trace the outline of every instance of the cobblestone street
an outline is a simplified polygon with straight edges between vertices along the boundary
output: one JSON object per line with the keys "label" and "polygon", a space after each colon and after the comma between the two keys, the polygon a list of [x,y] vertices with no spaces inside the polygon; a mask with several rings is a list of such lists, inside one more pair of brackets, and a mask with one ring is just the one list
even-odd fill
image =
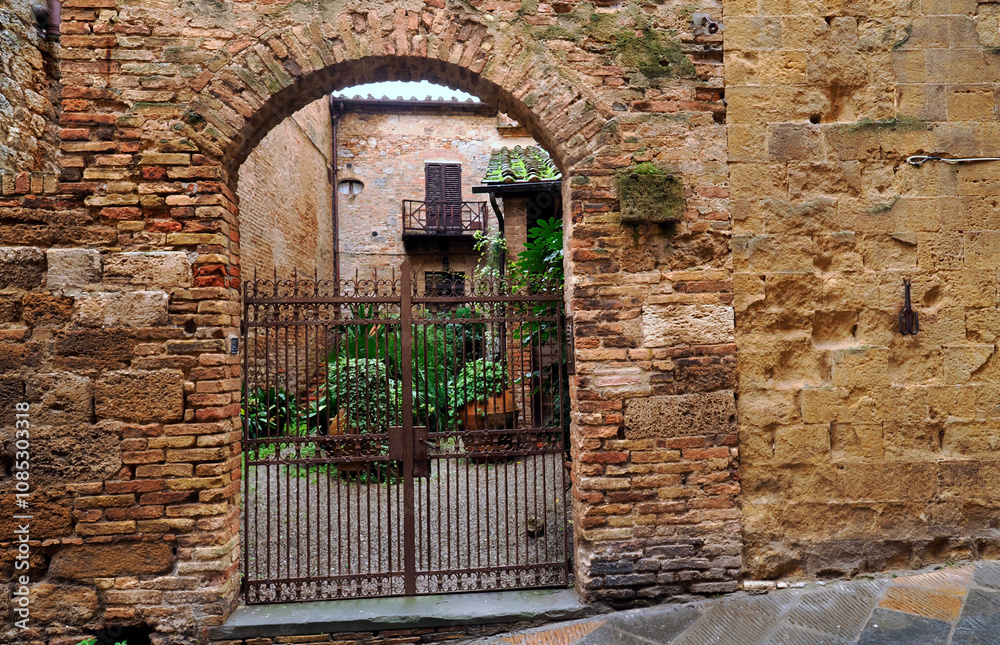
{"label": "cobblestone street", "polygon": [[1000,563],[980,562],[907,575],[868,577],[834,584],[812,583],[800,588],[787,588],[756,595],[741,593],[718,599],[618,612],[578,621],[475,641],[479,645],[820,645],[965,645],[998,643],[1000,631]]}

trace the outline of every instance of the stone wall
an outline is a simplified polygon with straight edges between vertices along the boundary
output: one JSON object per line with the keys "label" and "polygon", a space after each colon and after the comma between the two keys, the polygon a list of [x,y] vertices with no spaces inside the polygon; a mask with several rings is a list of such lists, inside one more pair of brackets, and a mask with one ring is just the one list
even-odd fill
{"label": "stone wall", "polygon": [[315,273],[328,280],[333,274],[332,235],[332,188],[331,179],[332,137],[328,100],[320,99],[287,118],[264,137],[240,168],[237,193],[240,206],[241,270],[249,280],[256,274],[263,278],[272,277],[276,269],[281,277],[290,277],[293,269],[310,279]]}
{"label": "stone wall", "polygon": [[58,45],[48,42],[37,31],[32,7],[35,3],[25,0],[9,0],[0,7],[0,109],[0,169],[16,172],[30,171],[53,172],[56,168],[56,155],[59,143],[58,127],[59,81]]}
{"label": "stone wall", "polygon": [[[726,3],[726,57],[739,383],[742,502],[747,577],[828,576],[912,566],[956,558],[997,556],[1000,543],[995,530],[1000,469],[997,439],[998,372],[997,243],[998,238],[996,164],[949,165],[931,162],[917,168],[904,162],[909,155],[994,156],[998,132],[994,95],[1000,81],[996,5],[971,0],[948,3],[759,3],[734,0]],[[896,316],[903,303],[903,279],[912,280],[913,306],[921,317],[918,335],[900,335]]]}

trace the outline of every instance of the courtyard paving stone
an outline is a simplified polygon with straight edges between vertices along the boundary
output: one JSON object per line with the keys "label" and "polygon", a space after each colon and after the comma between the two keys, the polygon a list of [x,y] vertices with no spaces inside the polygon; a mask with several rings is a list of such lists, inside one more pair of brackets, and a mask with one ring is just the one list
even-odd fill
{"label": "courtyard paving stone", "polygon": [[869,577],[830,584],[819,582],[757,594],[741,593],[682,605],[670,605],[610,613],[591,619],[482,639],[476,644],[549,645],[983,645],[1000,643],[1000,562],[982,562],[901,575]]}

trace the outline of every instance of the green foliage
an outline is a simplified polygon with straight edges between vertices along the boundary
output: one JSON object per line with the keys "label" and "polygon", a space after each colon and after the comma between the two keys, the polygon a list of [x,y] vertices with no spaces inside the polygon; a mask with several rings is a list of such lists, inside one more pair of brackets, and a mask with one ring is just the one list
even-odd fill
{"label": "green foliage", "polygon": [[390,378],[388,368],[383,360],[372,358],[360,358],[340,357],[328,366],[328,379],[325,395],[329,397],[331,417],[333,410],[345,410],[348,424],[353,432],[361,433],[381,430],[388,426],[401,424],[401,392],[399,382]]}
{"label": "green foliage", "polygon": [[246,422],[248,437],[254,439],[264,436],[279,436],[283,434],[291,421],[296,415],[296,405],[294,399],[290,398],[287,392],[281,388],[273,387],[268,389],[257,388],[248,394],[244,388],[243,404],[241,415]]}
{"label": "green foliage", "polygon": [[562,220],[554,218],[538,220],[535,226],[528,230],[528,240],[523,251],[518,255],[513,267],[515,271],[515,283],[530,288],[536,288],[546,285],[562,285],[564,279],[563,256],[564,258]]}
{"label": "green foliage", "polygon": [[902,46],[910,39],[913,27],[913,23],[911,22],[904,27],[904,34],[902,38],[894,42],[891,49],[895,50]]}
{"label": "green foliage", "polygon": [[[374,359],[385,359],[394,355],[398,350],[398,335],[389,330],[389,325],[382,323],[359,323],[346,324],[342,327],[344,336],[340,345],[334,352],[335,356],[344,356],[353,358]],[[359,304],[352,307],[352,320],[380,320],[387,317],[385,313],[379,311],[376,304]]]}
{"label": "green foliage", "polygon": [[444,431],[451,422],[451,412],[449,404],[449,387],[452,375],[463,366],[462,353],[462,344],[465,340],[458,334],[461,326],[448,324],[414,326],[412,355],[413,363],[414,418],[433,431]]}
{"label": "green foliage", "polygon": [[642,162],[629,168],[629,172],[642,175],[660,175],[664,174],[663,169],[651,162]]}
{"label": "green foliage", "polygon": [[452,409],[458,411],[470,402],[484,400],[505,390],[507,385],[507,369],[504,364],[483,359],[477,359],[465,364],[456,376],[451,386],[450,403]]}
{"label": "green foliage", "polygon": [[480,253],[480,261],[475,271],[477,279],[499,281],[504,275],[508,262],[508,252],[506,240],[499,233],[491,234],[475,231],[474,236],[474,249]]}

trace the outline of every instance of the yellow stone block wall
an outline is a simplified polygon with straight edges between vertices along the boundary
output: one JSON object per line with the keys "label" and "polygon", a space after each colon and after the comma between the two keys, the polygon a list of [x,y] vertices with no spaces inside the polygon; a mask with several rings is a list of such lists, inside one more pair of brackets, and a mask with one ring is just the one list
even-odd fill
{"label": "yellow stone block wall", "polygon": [[[967,0],[729,0],[725,3],[726,85],[732,216],[745,578],[837,575],[924,564],[959,557],[998,557],[996,521],[1000,507],[1000,315],[996,271],[1000,263],[1000,162],[957,165],[929,162],[919,168],[904,162],[909,155],[1000,156],[996,95],[1000,73],[998,5]],[[918,335],[900,335],[896,316],[903,303],[903,279],[912,280],[913,307],[920,313]]]}

